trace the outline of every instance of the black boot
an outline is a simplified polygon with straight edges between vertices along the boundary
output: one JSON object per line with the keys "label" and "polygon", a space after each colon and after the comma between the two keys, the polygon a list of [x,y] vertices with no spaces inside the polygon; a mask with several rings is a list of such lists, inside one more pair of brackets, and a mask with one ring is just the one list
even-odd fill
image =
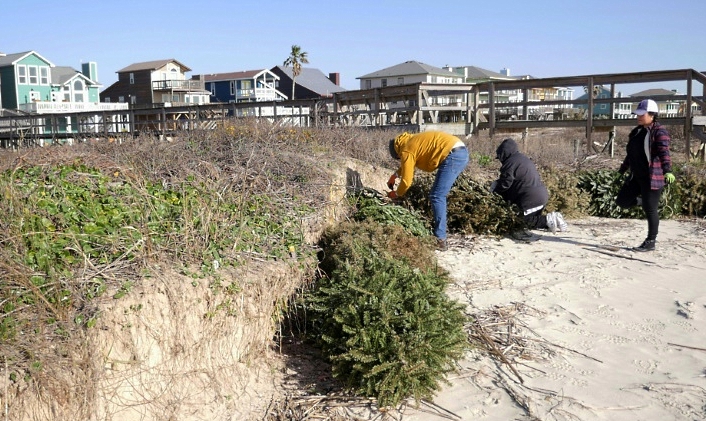
{"label": "black boot", "polygon": [[448,249],[448,244],[446,239],[441,239],[437,238],[437,250],[442,251],[447,251]]}
{"label": "black boot", "polygon": [[656,240],[654,240],[646,239],[640,246],[633,248],[636,251],[644,252],[649,251],[653,251],[655,250],[655,246]]}

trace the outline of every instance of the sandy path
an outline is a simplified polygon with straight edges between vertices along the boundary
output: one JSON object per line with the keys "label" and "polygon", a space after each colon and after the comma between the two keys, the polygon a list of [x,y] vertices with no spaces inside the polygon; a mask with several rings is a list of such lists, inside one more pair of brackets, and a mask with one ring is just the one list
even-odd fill
{"label": "sandy path", "polygon": [[[445,419],[466,420],[706,420],[706,234],[703,223],[662,220],[656,252],[640,253],[620,248],[640,245],[646,231],[645,220],[617,220],[590,218],[570,222],[570,232],[552,234],[540,231],[523,240],[479,238],[469,244],[467,239],[452,239],[450,251],[438,254],[440,263],[450,271],[454,282],[449,293],[465,303],[488,335],[507,340],[502,351],[516,372],[478,349],[460,364],[460,370],[434,400],[435,405],[405,410],[403,419],[432,421]],[[616,246],[610,250],[596,246]]]}

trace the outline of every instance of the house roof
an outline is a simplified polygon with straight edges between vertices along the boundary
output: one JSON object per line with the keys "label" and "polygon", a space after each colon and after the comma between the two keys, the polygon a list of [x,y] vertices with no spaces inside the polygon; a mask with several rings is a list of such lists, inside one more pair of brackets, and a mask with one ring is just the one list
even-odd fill
{"label": "house roof", "polygon": [[159,60],[136,63],[130,65],[122,69],[117,71],[116,73],[132,72],[143,70],[156,70],[165,66],[170,63],[174,63],[181,67],[183,72],[187,72],[193,70],[178,61],[174,59],[162,59],[164,60]]}
{"label": "house roof", "polygon": [[[265,72],[269,72],[269,69],[260,69],[256,70],[250,70],[244,71],[223,73],[209,74],[203,75],[205,82],[224,81],[235,80],[248,79],[252,79],[261,74]],[[279,79],[279,76],[273,74],[274,78]]]}
{"label": "house roof", "polygon": [[[334,83],[322,72],[319,69],[302,67],[301,72],[296,78],[296,84],[306,88],[321,95],[326,95],[338,92],[346,91],[346,89]],[[292,67],[276,66],[272,70],[277,69],[292,79],[293,75]]]}
{"label": "house roof", "polygon": [[431,75],[452,76],[463,77],[462,75],[437,67],[416,61],[409,61],[386,68],[358,77],[356,78],[359,79],[404,76],[419,75]]}
{"label": "house roof", "polygon": [[665,89],[659,88],[655,88],[653,89],[649,89],[629,95],[632,97],[644,96],[645,97],[653,96],[676,95],[677,93],[673,91]]}
{"label": "house roof", "polygon": [[457,68],[463,68],[467,69],[468,79],[491,79],[514,80],[518,78],[516,77],[508,76],[501,73],[489,70],[475,66],[460,66]]}
{"label": "house roof", "polygon": [[467,80],[481,81],[502,80],[517,80],[527,77],[522,77],[510,76],[497,72],[475,66],[446,66],[447,68],[452,69],[454,73],[463,76],[465,75]]}
{"label": "house roof", "polygon": [[51,80],[52,84],[60,85],[64,85],[71,80],[77,77],[81,78],[88,82],[90,85],[99,86],[103,86],[96,82],[92,80],[86,76],[82,73],[70,67],[66,66],[56,66],[51,73]]}
{"label": "house roof", "polygon": [[50,67],[54,67],[54,64],[39,54],[34,51],[28,51],[26,52],[17,53],[9,54],[4,56],[0,56],[0,67],[4,67],[13,65],[24,58],[30,55],[35,55],[47,63]]}

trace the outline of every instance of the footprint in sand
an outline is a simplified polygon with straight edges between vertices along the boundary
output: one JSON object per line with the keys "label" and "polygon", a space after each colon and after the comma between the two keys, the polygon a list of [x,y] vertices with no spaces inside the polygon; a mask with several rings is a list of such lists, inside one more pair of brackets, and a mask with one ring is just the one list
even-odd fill
{"label": "footprint in sand", "polygon": [[682,328],[684,330],[688,332],[696,332],[697,330],[690,322],[686,321],[676,321],[672,323]]}
{"label": "footprint in sand", "polygon": [[618,317],[615,313],[615,309],[612,307],[605,305],[599,305],[595,310],[591,311],[589,311],[589,314],[598,315],[596,316],[601,316],[608,319],[617,319]]}
{"label": "footprint in sand", "polygon": [[590,331],[569,326],[565,326],[558,329],[562,332],[569,333],[573,333],[573,334],[587,337],[592,338],[596,337],[596,334]]}
{"label": "footprint in sand", "polygon": [[636,371],[641,372],[647,374],[653,374],[659,366],[659,362],[652,360],[648,361],[642,360],[633,360],[633,363],[636,367]]}
{"label": "footprint in sand", "polygon": [[626,344],[630,342],[631,342],[631,340],[625,337],[616,335],[604,335],[603,338],[609,342],[616,344]]}
{"label": "footprint in sand", "polygon": [[572,378],[570,380],[570,384],[573,386],[582,387],[586,387],[590,384],[589,383],[587,380],[578,378]]}

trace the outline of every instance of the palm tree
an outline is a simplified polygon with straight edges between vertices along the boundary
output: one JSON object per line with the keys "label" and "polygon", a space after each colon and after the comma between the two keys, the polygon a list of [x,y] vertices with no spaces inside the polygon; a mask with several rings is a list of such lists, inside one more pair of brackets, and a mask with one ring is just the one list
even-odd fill
{"label": "palm tree", "polygon": [[309,63],[308,58],[308,52],[301,51],[301,47],[297,45],[292,45],[290,54],[288,58],[284,61],[283,66],[291,66],[293,75],[292,80],[292,92],[291,99],[294,100],[295,92],[296,77],[301,73],[302,69],[301,65]]}

